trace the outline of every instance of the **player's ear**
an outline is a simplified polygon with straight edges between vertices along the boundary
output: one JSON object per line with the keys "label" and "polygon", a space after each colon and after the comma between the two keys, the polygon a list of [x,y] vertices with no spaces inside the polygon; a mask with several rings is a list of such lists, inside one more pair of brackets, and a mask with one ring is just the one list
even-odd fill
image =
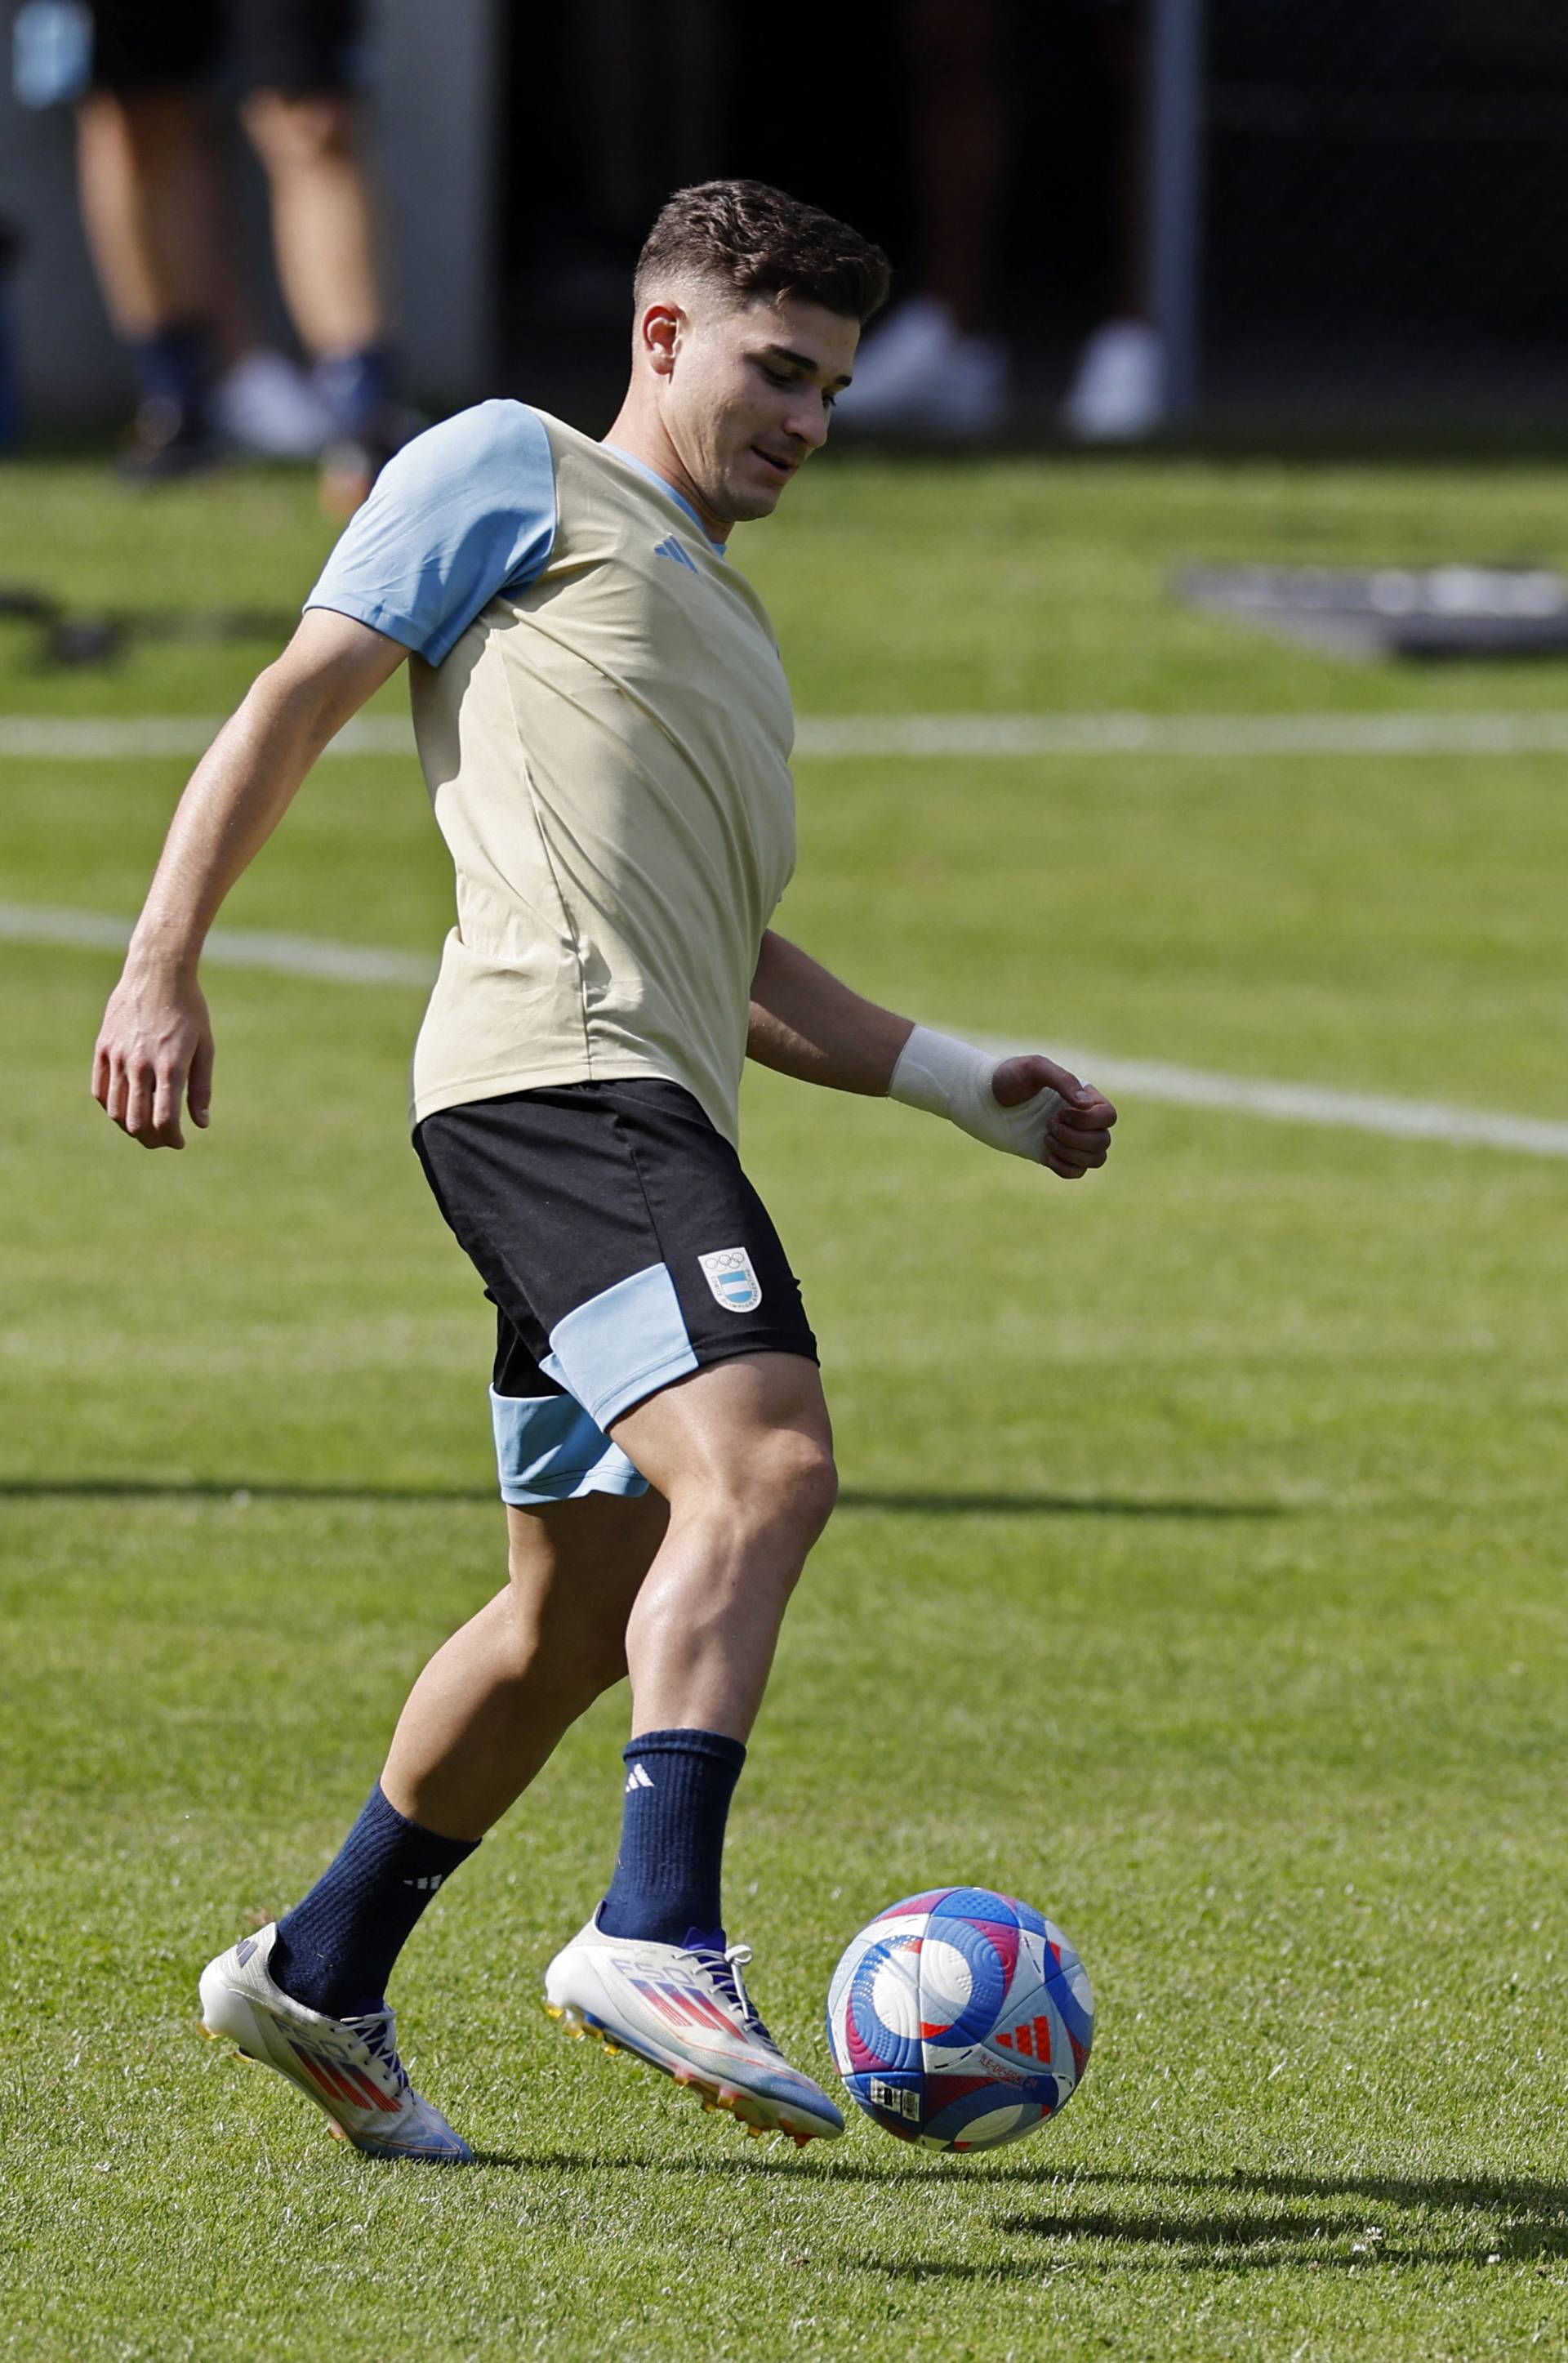
{"label": "player's ear", "polygon": [[657,373],[668,376],[674,366],[676,349],[684,324],[684,316],[679,305],[668,302],[657,302],[646,306],[638,322],[638,340],[642,351]]}

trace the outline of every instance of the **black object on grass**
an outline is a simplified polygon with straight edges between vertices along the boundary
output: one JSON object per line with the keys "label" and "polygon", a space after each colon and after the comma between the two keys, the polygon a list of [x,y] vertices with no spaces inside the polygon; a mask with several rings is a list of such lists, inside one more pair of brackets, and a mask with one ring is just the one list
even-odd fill
{"label": "black object on grass", "polygon": [[1396,566],[1358,570],[1259,565],[1187,567],[1175,575],[1173,588],[1187,604],[1313,647],[1354,657],[1428,660],[1568,655],[1568,577],[1543,567],[1452,564],[1419,569]]}
{"label": "black object on grass", "polygon": [[36,627],[35,660],[42,670],[106,667],[118,660],[133,643],[149,641],[221,642],[226,641],[265,641],[280,646],[290,638],[298,618],[292,613],[240,609],[186,612],[120,613],[72,613],[44,593],[16,584],[0,586],[0,625],[12,619]]}

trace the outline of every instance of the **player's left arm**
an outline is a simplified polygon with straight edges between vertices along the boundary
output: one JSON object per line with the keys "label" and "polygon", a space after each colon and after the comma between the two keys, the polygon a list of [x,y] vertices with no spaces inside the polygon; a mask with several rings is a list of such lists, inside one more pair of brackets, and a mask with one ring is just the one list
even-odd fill
{"label": "player's left arm", "polygon": [[869,1096],[889,1096],[944,1116],[994,1148],[1042,1163],[1062,1179],[1076,1179],[1105,1163],[1117,1112],[1103,1093],[1040,1053],[1002,1058],[932,1031],[861,996],[788,940],[769,930],[766,932],[752,985],[747,1054],[759,1063],[802,1081]]}

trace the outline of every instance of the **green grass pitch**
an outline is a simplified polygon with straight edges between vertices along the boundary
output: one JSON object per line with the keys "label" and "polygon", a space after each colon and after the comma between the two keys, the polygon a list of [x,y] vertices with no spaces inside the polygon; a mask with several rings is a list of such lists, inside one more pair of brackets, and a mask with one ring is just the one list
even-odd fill
{"label": "green grass pitch", "polygon": [[[758,1995],[793,2057],[828,2075],[821,2003],[841,1944],[892,1897],[947,1879],[1000,1884],[1054,1912],[1086,1954],[1101,2009],[1093,2068],[1061,2121],[989,2160],[911,2154],[857,2118],[836,2148],[748,2146],[654,2078],[558,2038],[539,2009],[541,1966],[596,1896],[614,1853],[624,1702],[605,1701],[425,1919],[393,1989],[418,2080],[484,2154],[472,2170],[389,2169],[347,2154],[293,2091],[195,2037],[200,1963],[309,1882],[363,1796],[413,1671],[500,1579],[485,1410],[487,1308],[426,1198],[403,1128],[416,993],[215,970],[215,1121],[182,1158],[147,1156],[109,1131],[86,1093],[110,957],[0,942],[6,1062],[0,1312],[0,1739],[7,1869],[0,1925],[0,2355],[61,2358],[610,2358],[618,2363],[761,2358],[1493,2358],[1568,2347],[1563,1712],[1568,1648],[1562,1336],[1568,1168],[1547,1159],[1129,1102],[1110,1170],[1067,1190],[911,1115],[754,1079],[745,1140],[820,1327],[847,1494],[799,1595],[732,1828],[729,1923],[756,1946]],[[780,924],[860,985],[936,1023],[1220,1070],[1561,1117],[1568,793],[1548,760],[803,761],[801,869]],[[1392,675],[1247,638],[1169,605],[1162,582],[1183,557],[1564,559],[1568,474],[1486,468],[827,460],[735,551],[770,601],[802,713],[1112,709],[1220,713],[1568,704],[1551,669]],[[133,504],[86,466],[0,473],[0,572],[99,606],[290,608],[327,543],[304,482],[259,471]],[[325,765],[228,910],[229,922],[430,952],[447,923],[447,875],[411,758]],[[182,764],[0,760],[0,900],[129,915],[138,904]],[[149,640],[106,672],[40,671],[24,627],[0,625],[0,710],[25,716],[221,713],[270,649]]]}

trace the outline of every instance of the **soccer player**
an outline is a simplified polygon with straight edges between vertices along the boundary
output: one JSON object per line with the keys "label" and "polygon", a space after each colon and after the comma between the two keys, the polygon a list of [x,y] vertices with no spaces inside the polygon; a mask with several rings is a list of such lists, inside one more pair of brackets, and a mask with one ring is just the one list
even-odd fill
{"label": "soccer player", "polygon": [[865,320],[886,294],[886,258],[844,224],[757,183],[728,180],[678,192],[659,213],[636,270],[631,383],[603,443],[513,401],[488,401],[421,436],[390,464],[327,562],[297,632],[202,760],[182,801],[96,1048],[93,1089],[117,1125],[149,1148],[182,1146],[182,1109],[208,1123],[214,1046],[196,968],[205,929],[329,738],[407,657],[421,757],[457,873],[458,912],[414,1058],[414,1143],[439,1205],[499,1308],[491,1410],[511,1542],[509,1583],[436,1653],[413,1688],[379,1781],[334,1863],[293,1911],[210,1963],[200,1982],[204,2024],[293,2079],[363,2150],[462,2158],[463,2141],[407,2084],[384,1995],[395,1958],[430,1898],[530,1783],[571,1721],[629,1670],[633,1695],[620,1849],[609,1892],[545,1973],[551,2011],[651,2062],[758,2131],[837,2135],[834,2103],[780,2056],[748,1994],[720,1901],[724,1824],[790,1592],[835,1496],[830,1425],[798,1281],[734,1146],[744,1058],[829,1088],[902,1099],[1068,1180],[1104,1163],[1114,1109],[1043,1055],[998,1059],[865,1001],[768,927],[794,860],[790,700],[767,613],[723,549],[733,524],[766,517],[827,430]]}

